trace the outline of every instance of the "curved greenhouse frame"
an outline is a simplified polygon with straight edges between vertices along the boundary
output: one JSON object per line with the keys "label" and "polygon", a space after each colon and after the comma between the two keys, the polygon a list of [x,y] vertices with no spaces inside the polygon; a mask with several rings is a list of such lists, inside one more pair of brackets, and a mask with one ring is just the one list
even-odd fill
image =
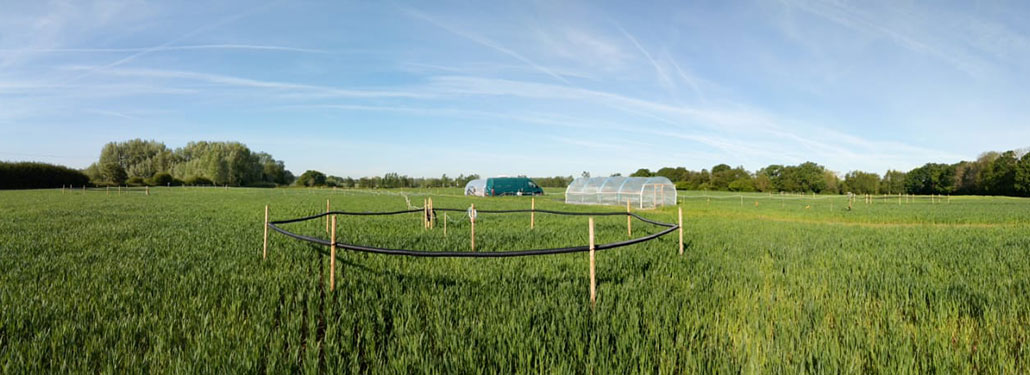
{"label": "curved greenhouse frame", "polygon": [[476,179],[468,182],[465,187],[465,195],[470,196],[486,196],[486,187],[487,179]]}
{"label": "curved greenhouse frame", "polygon": [[675,187],[670,180],[664,177],[631,177],[614,176],[610,177],[577,178],[567,187],[565,195],[566,203],[571,204],[616,205],[624,205],[628,202],[635,207],[645,209],[675,205],[677,201],[677,193]]}

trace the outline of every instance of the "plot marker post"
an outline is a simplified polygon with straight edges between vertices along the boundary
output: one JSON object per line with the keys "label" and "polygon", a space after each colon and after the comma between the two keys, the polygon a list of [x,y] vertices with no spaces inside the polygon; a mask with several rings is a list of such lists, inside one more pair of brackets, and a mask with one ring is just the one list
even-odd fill
{"label": "plot marker post", "polygon": [[336,255],[336,219],[335,215],[332,216],[331,237],[330,235],[331,241],[330,268],[330,292],[334,291],[335,287],[335,277],[336,269],[335,265]]}
{"label": "plot marker post", "polygon": [[591,308],[595,307],[596,301],[595,253],[594,223],[593,217],[589,217],[589,258],[590,296]]}
{"label": "plot marker post", "polygon": [[269,206],[267,204],[265,207],[264,234],[263,241],[263,259],[267,259],[268,236],[269,211]]}
{"label": "plot marker post", "polygon": [[684,250],[683,237],[683,216],[682,207],[678,207],[678,216],[679,248],[679,255],[683,255]]}
{"label": "plot marker post", "polygon": [[534,197],[532,198],[531,199],[531,225],[530,229],[533,230],[535,227],[535,197]]}
{"label": "plot marker post", "polygon": [[470,216],[469,214],[470,222],[470,244],[472,252],[475,252],[475,220],[476,212],[473,203],[470,209]]}
{"label": "plot marker post", "polygon": [[443,231],[445,238],[447,235],[447,214],[445,211],[444,216],[444,220]]}
{"label": "plot marker post", "polygon": [[661,196],[662,200],[661,200],[663,208],[665,205],[665,198],[664,189],[664,185],[661,185]]}
{"label": "plot marker post", "polygon": [[627,234],[629,238],[632,238],[632,223],[631,208],[629,199],[627,199],[626,211],[627,213]]}

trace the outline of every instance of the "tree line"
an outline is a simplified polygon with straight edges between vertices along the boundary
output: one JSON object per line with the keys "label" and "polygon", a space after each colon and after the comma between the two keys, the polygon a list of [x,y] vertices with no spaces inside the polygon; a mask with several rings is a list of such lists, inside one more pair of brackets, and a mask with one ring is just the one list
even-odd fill
{"label": "tree line", "polygon": [[62,166],[36,162],[0,162],[0,189],[28,189],[53,188],[67,186],[85,186],[89,180],[88,176],[78,170]]}
{"label": "tree line", "polygon": [[134,139],[123,142],[110,142],[103,147],[99,160],[84,170],[92,183],[99,186],[130,185],[215,185],[271,187],[291,184],[294,180],[292,173],[285,169],[284,163],[263,152],[254,152],[240,142],[191,142],[184,147],[172,150],[160,142]]}
{"label": "tree line", "polygon": [[[31,162],[0,162],[0,189],[51,188],[67,185],[113,186],[118,185],[217,185],[270,187],[291,185],[354,188],[408,188],[461,187],[480,176],[476,174],[433,177],[412,177],[396,173],[360,178],[332,176],[312,169],[295,178],[282,162],[263,152],[255,152],[238,142],[191,142],[182,148],[170,149],[160,142],[135,139],[123,142],[110,142],[103,147],[98,161],[81,171],[61,166]],[[1025,149],[983,153],[975,160],[951,164],[929,163],[908,171],[888,170],[882,176],[874,172],[852,171],[841,176],[813,162],[790,165],[773,164],[753,172],[724,164],[696,171],[680,167],[665,167],[655,171],[640,169],[630,175],[634,177],[662,176],[670,179],[681,190],[714,190],[748,192],[798,192],[828,194],[942,194],[1030,196],[1030,154]],[[573,181],[573,176],[534,177],[537,184],[543,187],[565,187]]]}
{"label": "tree line", "polygon": [[653,172],[648,169],[640,169],[630,175],[634,177],[664,176],[676,184],[677,189],[690,190],[714,190],[748,192],[798,192],[828,194],[843,194],[847,193],[864,194],[944,194],[979,195],[1030,196],[1030,152],[1013,150],[1004,152],[985,152],[973,161],[963,161],[953,164],[929,163],[909,171],[889,170],[881,176],[874,172],[850,171],[842,177],[813,162],[805,162],[795,166],[774,164],[753,172],[740,167],[733,168],[726,164],[715,165],[711,170],[692,171],[682,167],[665,167]]}
{"label": "tree line", "polygon": [[[300,186],[315,187],[366,188],[424,188],[447,187],[463,187],[470,181],[481,178],[478,174],[462,175],[453,178],[444,174],[439,177],[413,177],[396,173],[388,173],[382,176],[377,176],[354,178],[327,175],[319,171],[309,170],[299,176],[296,181],[296,185]],[[532,178],[538,185],[544,187],[565,187],[573,180],[573,176],[556,176]]]}

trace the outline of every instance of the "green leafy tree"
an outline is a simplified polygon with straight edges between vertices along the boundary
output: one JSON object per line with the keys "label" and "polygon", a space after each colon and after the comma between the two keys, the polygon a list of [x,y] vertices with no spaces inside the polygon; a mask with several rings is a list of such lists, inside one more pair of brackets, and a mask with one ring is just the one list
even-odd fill
{"label": "green leafy tree", "polygon": [[[710,183],[709,184],[713,190],[731,190],[730,184],[738,180],[745,179],[750,179],[750,175],[743,167],[733,168],[726,164],[719,164],[712,168]],[[737,183],[737,188],[742,187],[741,183]],[[750,184],[753,190],[753,183]]]}
{"label": "green leafy tree", "polygon": [[879,193],[880,183],[880,177],[874,173],[859,171],[853,171],[846,174],[844,180],[851,192],[857,194],[875,194]]}
{"label": "green leafy tree", "polygon": [[664,167],[656,171],[654,175],[668,178],[672,182],[686,181],[689,177],[690,171],[683,167]]}
{"label": "green leafy tree", "polygon": [[778,186],[781,191],[802,192],[814,192],[818,193],[827,190],[828,185],[824,174],[825,168],[813,162],[806,162],[796,166],[789,166],[783,167],[779,173],[779,177],[774,182],[778,181]]}
{"label": "green leafy tree", "polygon": [[122,185],[126,183],[128,176],[124,168],[116,162],[110,161],[108,162],[102,162],[99,167],[100,175],[100,183],[107,185]]}
{"label": "green leafy tree", "polygon": [[838,194],[842,192],[840,189],[843,183],[835,172],[827,170],[824,170],[824,180],[826,183],[826,188],[820,193],[827,194]]}
{"label": "green leafy tree", "polygon": [[98,184],[121,184],[130,179],[134,181],[151,181],[158,173],[168,173],[176,179],[202,177],[214,184],[239,186],[261,183],[288,184],[293,181],[292,174],[287,171],[281,161],[277,161],[265,153],[254,153],[241,143],[235,142],[191,142],[184,147],[173,151],[168,149],[163,143],[134,139],[123,142],[112,142],[105,145],[101,152],[100,159],[86,170],[91,179]]}
{"label": "green leafy tree", "polygon": [[327,177],[321,172],[313,170],[308,170],[296,179],[296,184],[300,186],[314,187],[317,186],[325,186]]}
{"label": "green leafy tree", "polygon": [[880,181],[880,192],[890,194],[898,194],[905,191],[905,184],[906,174],[903,172],[895,170],[888,170]]}
{"label": "green leafy tree", "polygon": [[1021,157],[1017,165],[1015,177],[1016,187],[1017,192],[1022,196],[1030,196],[1030,151]]}
{"label": "green leafy tree", "polygon": [[641,168],[631,174],[630,177],[651,177],[655,175],[650,171],[651,170],[645,168]]}
{"label": "green leafy tree", "polygon": [[156,186],[167,186],[178,185],[182,182],[174,178],[170,173],[166,172],[161,172],[156,174],[150,179],[146,180],[147,185]]}
{"label": "green leafy tree", "polygon": [[1004,195],[1013,196],[1017,194],[1016,185],[1016,172],[1018,161],[1014,151],[1007,151],[1002,153],[989,164],[986,167],[982,173],[983,177],[982,179],[987,193],[994,195]]}
{"label": "green leafy tree", "polygon": [[754,183],[756,191],[763,192],[769,192],[775,190],[771,177],[763,173],[759,173],[755,176]]}
{"label": "green leafy tree", "polygon": [[728,190],[736,192],[751,192],[755,191],[754,181],[748,177],[739,178],[731,182],[728,186]]}
{"label": "green leafy tree", "polygon": [[906,192],[914,194],[950,194],[954,187],[954,177],[955,167],[951,165],[935,163],[928,163],[923,166],[915,169],[907,173],[906,180]]}

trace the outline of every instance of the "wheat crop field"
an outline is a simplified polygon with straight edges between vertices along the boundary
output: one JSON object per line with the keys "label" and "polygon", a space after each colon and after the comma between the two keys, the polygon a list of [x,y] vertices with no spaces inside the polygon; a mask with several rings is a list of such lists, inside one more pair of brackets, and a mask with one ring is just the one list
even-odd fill
{"label": "wheat crop field", "polygon": [[[848,197],[679,192],[684,216],[685,253],[679,256],[675,233],[636,245],[597,252],[597,305],[590,305],[587,253],[509,258],[416,258],[337,250],[336,290],[328,291],[329,250],[270,231],[267,258],[262,258],[264,209],[268,204],[273,221],[324,213],[327,199],[334,210],[361,212],[395,211],[418,207],[431,196],[436,208],[529,209],[531,197],[476,198],[461,196],[461,189],[349,190],[287,188],[269,189],[175,187],[113,191],[107,189],[0,191],[0,373],[476,373],[665,373],[1027,373],[1030,367],[1030,199],[991,197],[877,197],[856,199],[848,210]],[[471,251],[468,217],[451,211],[431,230],[425,230],[418,213],[389,216],[337,216],[337,241],[355,244],[429,251]],[[530,230],[530,214],[480,214],[476,221],[476,251],[484,252],[586,245],[588,238],[587,217],[537,214]],[[535,199],[536,209],[579,212],[624,211],[626,207],[565,205],[560,188]],[[595,217],[598,244],[628,239],[625,216]],[[324,219],[281,225],[298,234],[327,238]],[[634,211],[647,219],[677,223],[677,207]],[[633,221],[633,237],[655,234],[665,228]]]}

